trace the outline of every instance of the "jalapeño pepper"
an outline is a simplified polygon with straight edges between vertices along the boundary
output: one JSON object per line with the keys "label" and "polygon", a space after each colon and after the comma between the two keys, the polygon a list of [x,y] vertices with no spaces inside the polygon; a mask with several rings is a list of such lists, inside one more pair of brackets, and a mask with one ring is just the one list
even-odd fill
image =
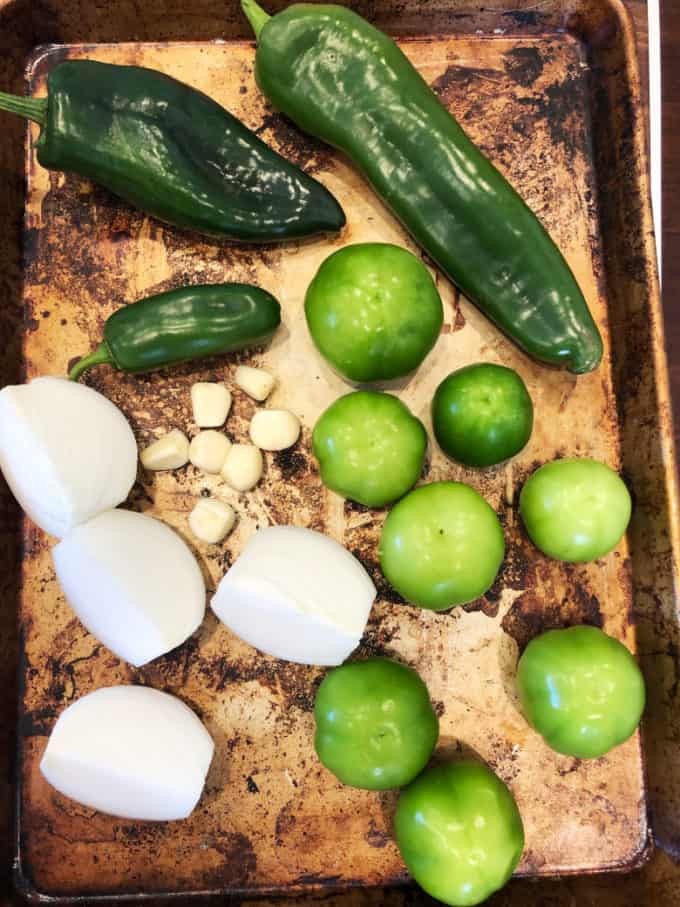
{"label": "jalape\u00f1o pepper", "polygon": [[241,0],[243,8],[257,36],[256,73],[258,84],[273,104],[305,130],[346,153],[424,250],[479,308],[527,352],[539,360],[580,374],[598,367],[602,354],[602,340],[571,270],[543,226],[501,174],[474,145],[394,42],[351,10],[336,5],[296,4],[270,18],[253,0]]}
{"label": "jalape\u00f1o pepper", "polygon": [[103,342],[90,354],[76,362],[68,376],[75,381],[88,369],[96,364],[109,363],[122,371],[144,372],[182,362],[263,344],[269,340],[280,323],[280,306],[276,299],[263,289],[249,285],[233,283],[184,287],[146,298],[117,310],[105,321]]}
{"label": "jalape\u00f1o pepper", "polygon": [[345,224],[344,212],[328,190],[271,149],[235,117],[203,93],[157,71],[133,66],[120,66],[88,60],[72,60],[57,65],[48,75],[48,98],[24,98],[0,93],[0,108],[32,119],[43,127],[37,143],[37,159],[45,168],[78,173],[100,184],[139,209],[176,226],[243,241],[274,241],[339,230]]}

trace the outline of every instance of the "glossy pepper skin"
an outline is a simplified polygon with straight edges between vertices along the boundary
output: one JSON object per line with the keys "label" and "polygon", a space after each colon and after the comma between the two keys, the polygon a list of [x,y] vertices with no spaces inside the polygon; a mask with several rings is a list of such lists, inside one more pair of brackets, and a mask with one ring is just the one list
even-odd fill
{"label": "glossy pepper skin", "polygon": [[438,719],[432,706],[426,685],[414,670],[397,662],[381,657],[373,657],[364,661],[348,663],[329,672],[319,688],[315,703],[315,748],[320,761],[345,784],[363,789],[383,790],[406,785],[424,768],[437,742],[439,731]]}
{"label": "glossy pepper skin", "polygon": [[257,35],[256,76],[259,86],[274,105],[307,131],[345,152],[425,251],[480,309],[529,354],[543,362],[583,374],[597,367],[602,357],[602,340],[571,270],[544,228],[511,186],[465,134],[394,42],[351,10],[335,5],[294,4],[270,19],[253,0],[242,0],[242,6]]}
{"label": "glossy pepper skin", "polygon": [[482,903],[509,880],[521,856],[524,846],[524,832],[521,818],[513,796],[503,782],[485,765],[475,762],[448,762],[426,770],[401,793],[395,816],[395,835],[402,857],[414,879],[429,895],[452,907],[468,907]]}
{"label": "glossy pepper skin", "polygon": [[24,99],[0,94],[0,107],[34,119],[43,125],[37,145],[38,162],[47,169],[78,173],[105,187],[134,206],[170,224],[204,233],[244,241],[275,241],[339,230],[345,224],[344,212],[327,189],[272,150],[236,118],[203,93],[160,72],[134,66],[119,66],[84,59],[62,62],[49,73],[47,99]]}
{"label": "glossy pepper skin", "polygon": [[280,325],[280,306],[276,299],[263,289],[249,285],[233,283],[184,287],[153,296],[128,305],[114,312],[105,323],[103,342],[93,353],[78,361],[71,370],[69,377],[76,381],[84,371],[97,364],[109,363],[121,370],[132,372],[145,372],[175,364],[266,343]]}

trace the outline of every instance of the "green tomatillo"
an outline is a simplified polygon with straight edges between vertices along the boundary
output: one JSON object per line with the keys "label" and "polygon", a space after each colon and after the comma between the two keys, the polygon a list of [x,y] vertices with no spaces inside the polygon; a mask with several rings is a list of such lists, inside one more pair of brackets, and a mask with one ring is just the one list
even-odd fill
{"label": "green tomatillo", "polygon": [[415,881],[431,896],[452,907],[468,907],[482,903],[509,880],[520,859],[524,846],[523,824],[515,801],[505,784],[485,765],[475,762],[448,762],[426,770],[401,793],[395,816],[395,835],[402,857]]}
{"label": "green tomatillo", "polygon": [[523,711],[528,721],[544,738],[550,747],[560,753],[580,758],[595,758],[601,756],[630,737],[639,723],[645,705],[645,690],[643,677],[635,659],[624,645],[594,626],[575,626],[567,629],[548,631],[530,642],[519,661],[517,680]]}
{"label": "green tomatillo", "polygon": [[569,562],[589,562],[606,554],[616,546],[625,532],[631,515],[631,499],[628,490],[619,475],[603,463],[589,458],[556,460],[540,467],[525,483],[520,496],[520,513],[530,538],[538,548],[550,557]]}
{"label": "green tomatillo", "polygon": [[422,261],[406,249],[386,243],[364,243],[345,246],[325,259],[307,291],[305,301],[305,314],[313,341],[326,360],[345,378],[358,383],[382,382],[406,376],[419,366],[436,341],[443,322],[442,302],[433,279]]}
{"label": "green tomatillo", "polygon": [[331,671],[324,679],[318,691],[315,706],[316,729],[315,748],[321,762],[346,785],[370,790],[383,790],[406,785],[424,768],[438,739],[439,727],[425,684],[416,672],[400,663],[378,656],[363,661],[348,663]]}
{"label": "green tomatillo", "polygon": [[467,466],[484,467],[495,465],[516,455],[527,443],[531,435],[533,424],[533,408],[531,399],[522,378],[513,369],[490,363],[480,363],[465,367],[453,372],[439,384],[433,399],[432,412],[434,433],[440,446],[448,456]]}
{"label": "green tomatillo", "polygon": [[380,562],[383,573],[392,586],[409,602],[433,610],[442,610],[474,600],[485,593],[493,583],[503,560],[505,549],[503,532],[496,513],[478,492],[466,484],[455,482],[438,482],[416,488],[395,505],[385,521],[380,542]]}
{"label": "green tomatillo", "polygon": [[422,471],[427,445],[427,434],[423,425],[400,400],[391,395],[375,391],[356,391],[339,398],[319,418],[313,431],[313,448],[320,465],[321,478],[326,486],[345,497],[370,507],[380,507],[400,498],[416,483]]}

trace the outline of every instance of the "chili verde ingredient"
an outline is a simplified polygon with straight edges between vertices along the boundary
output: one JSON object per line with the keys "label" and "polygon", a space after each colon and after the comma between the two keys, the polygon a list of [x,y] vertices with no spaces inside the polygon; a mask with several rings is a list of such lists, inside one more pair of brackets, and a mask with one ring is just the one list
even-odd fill
{"label": "chili verde ingredient", "polygon": [[56,575],[67,601],[87,630],[117,656],[138,667],[164,654],[184,642],[202,624],[205,608],[205,587],[201,571],[191,551],[179,536],[160,520],[128,510],[117,509],[106,511],[71,530],[52,551]]}
{"label": "chili verde ingredient", "polygon": [[513,796],[504,783],[485,765],[475,762],[449,762],[426,770],[400,794],[395,817],[395,834],[401,855],[415,881],[431,896],[452,907],[468,907],[482,903],[509,880],[520,859],[524,846],[524,833],[521,817]]}
{"label": "chili verde ingredient", "polygon": [[273,335],[280,323],[280,306],[273,296],[258,287],[244,284],[231,283],[183,287],[143,299],[115,311],[105,322],[103,341],[96,350],[76,363],[68,376],[76,381],[87,369],[106,362],[121,370],[132,372],[145,372],[183,362],[265,344]]}
{"label": "chili verde ingredient", "polygon": [[231,487],[240,492],[250,491],[259,482],[263,472],[263,461],[262,454],[259,448],[253,445],[243,444],[232,444],[228,452],[221,470],[221,476]]}
{"label": "chili verde ingredient", "polygon": [[92,809],[127,819],[159,821],[179,820],[189,816],[199,801],[214,751],[213,740],[196,715],[178,698],[146,686],[126,685],[105,687],[81,696],[61,713],[51,733],[40,764],[41,773],[52,786],[62,794]]}
{"label": "chili verde ingredient", "polygon": [[223,466],[232,443],[223,433],[213,430],[200,431],[191,441],[189,451],[189,459],[193,466],[207,474],[219,474]]}
{"label": "chili verde ingredient", "polygon": [[556,460],[542,466],[527,480],[520,494],[520,513],[530,538],[538,548],[550,557],[569,562],[588,562],[604,556],[616,546],[624,535],[631,516],[631,499],[628,490],[619,475],[603,463],[587,458]]}
{"label": "chili verde ingredient", "polygon": [[235,524],[236,516],[234,509],[228,504],[214,499],[200,498],[191,512],[188,519],[188,525],[193,535],[199,540],[209,544],[216,544],[222,541],[229,533]]}
{"label": "chili verde ingredient", "polygon": [[439,444],[447,455],[466,466],[485,467],[497,464],[514,456],[522,450],[530,438],[533,425],[533,404],[522,378],[510,368],[488,363],[481,363],[467,366],[451,373],[438,386],[432,404],[432,415],[434,432]]}
{"label": "chili verde ingredient", "polygon": [[312,339],[321,354],[346,379],[357,382],[377,382],[403,377],[418,367],[435,344],[443,322],[442,303],[433,279],[424,264],[408,250],[386,243],[365,243],[346,246],[325,259],[309,287],[305,299],[305,314]]}
{"label": "chili verde ingredient", "polygon": [[523,711],[530,724],[542,735],[549,746],[560,753],[583,759],[600,757],[629,738],[638,726],[645,704],[645,689],[643,677],[635,659],[624,645],[596,627],[579,626],[566,629],[549,631],[531,641],[518,662],[517,681]]}
{"label": "chili verde ingredient", "polygon": [[360,562],[341,545],[323,534],[296,526],[271,526],[258,531],[222,579],[210,604],[217,617],[239,637],[262,652],[287,661],[315,665],[338,665],[358,646],[377,590]]}
{"label": "chili verde ingredient", "polygon": [[259,410],[252,418],[249,429],[250,438],[255,446],[266,451],[281,451],[294,445],[298,440],[301,429],[300,421],[294,414],[287,410]]}
{"label": "chili verde ingredient", "polygon": [[150,444],[140,454],[140,461],[145,469],[155,471],[177,469],[186,465],[189,461],[190,442],[184,433],[177,429],[173,429]]}
{"label": "chili verde ingredient", "polygon": [[70,60],[55,66],[48,75],[46,99],[17,98],[0,92],[0,108],[34,120],[43,127],[36,146],[39,164],[48,169],[75,172],[100,184],[139,209],[173,225],[228,238],[249,241],[272,241],[338,230],[346,223],[341,207],[327,189],[272,150],[236,118],[203,93],[160,72],[134,66],[120,66],[88,60]]}
{"label": "chili verde ingredient", "polygon": [[76,526],[125,500],[135,481],[137,469],[137,447],[131,428],[122,412],[110,401],[95,390],[55,377],[39,377],[24,385],[6,386],[0,392],[0,468],[13,494],[26,514],[43,530],[58,537],[63,537]]}
{"label": "chili verde ingredient", "polygon": [[443,481],[421,486],[410,492],[392,508],[383,526],[379,547],[381,568],[389,583],[409,602],[427,609],[442,610],[469,602],[484,594],[493,584],[503,559],[505,549],[503,533],[496,513],[478,492],[463,483]]}
{"label": "chili verde ingredient", "polygon": [[400,221],[445,274],[516,343],[536,359],[580,374],[598,367],[602,354],[602,341],[582,293],[566,261],[534,214],[443,106],[397,45],[386,35],[346,7],[327,4],[294,4],[270,18],[254,0],[242,0],[242,7],[257,37],[256,76],[260,88],[273,104],[303,129],[346,153]]}
{"label": "chili verde ingredient", "polygon": [[422,471],[427,447],[427,435],[423,425],[400,400],[389,394],[372,391],[357,391],[339,398],[321,415],[315,426],[313,434],[313,448],[320,465],[321,478],[325,485],[341,495],[369,507],[381,507],[401,497],[416,483]]}
{"label": "chili verde ingredient", "polygon": [[424,768],[435,746],[439,731],[438,719],[433,709],[426,686],[418,674],[409,667],[388,659],[376,657],[335,668],[325,677],[318,691],[314,709],[316,723],[315,748],[320,761],[344,784],[371,790],[385,790],[407,784]]}
{"label": "chili verde ingredient", "polygon": [[237,386],[252,398],[259,402],[263,402],[270,394],[275,384],[275,379],[270,373],[263,369],[243,365],[237,367],[234,376],[234,381]]}
{"label": "chili verde ingredient", "polygon": [[191,388],[191,399],[193,420],[199,428],[220,428],[226,420],[232,404],[232,397],[230,392],[224,385],[213,382],[195,382]]}

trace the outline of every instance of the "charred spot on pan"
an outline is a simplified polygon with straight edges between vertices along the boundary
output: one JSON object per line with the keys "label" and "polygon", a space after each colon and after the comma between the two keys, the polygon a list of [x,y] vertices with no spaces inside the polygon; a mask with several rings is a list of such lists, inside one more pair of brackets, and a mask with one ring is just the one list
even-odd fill
{"label": "charred spot on pan", "polygon": [[542,57],[538,49],[533,46],[519,46],[504,54],[504,68],[509,77],[518,84],[524,87],[530,87],[541,76],[544,66]]}
{"label": "charred spot on pan", "polygon": [[490,618],[494,618],[498,615],[500,599],[502,590],[502,583],[497,579],[493,586],[484,596],[472,602],[463,605],[462,609],[468,613],[480,612]]}
{"label": "charred spot on pan", "polygon": [[206,874],[201,871],[201,886],[208,884],[223,887],[243,886],[257,869],[257,856],[251,840],[245,835],[239,832],[220,832],[219,835],[211,836],[210,846],[224,858],[222,864]]}
{"label": "charred spot on pan", "polygon": [[273,457],[274,463],[279,470],[283,479],[288,480],[298,477],[310,468],[309,462],[305,454],[294,446],[284,450],[275,452]]}
{"label": "charred spot on pan", "polygon": [[501,14],[502,17],[509,19],[518,27],[534,27],[539,25],[540,17],[539,12],[532,10],[510,10]]}
{"label": "charred spot on pan", "polygon": [[18,727],[18,732],[20,737],[47,736],[50,732],[57,714],[56,709],[52,707],[45,707],[45,708],[29,711],[20,716]]}
{"label": "charred spot on pan", "polygon": [[569,159],[578,154],[585,154],[586,158],[591,158],[582,112],[587,103],[588,94],[586,77],[575,67],[570,65],[565,79],[554,82],[526,97],[517,98],[517,102],[527,111],[521,132],[525,135],[533,122],[543,122],[548,131],[553,145],[562,148],[569,155]]}
{"label": "charred spot on pan", "polygon": [[557,601],[550,601],[532,591],[527,591],[517,598],[501,622],[502,629],[517,642],[520,655],[532,639],[550,630],[585,624],[602,628],[603,622],[598,599],[578,585],[573,585],[570,597]]}
{"label": "charred spot on pan", "polygon": [[392,655],[391,644],[394,638],[399,634],[396,626],[390,626],[381,621],[374,622],[370,621],[356,652],[356,657],[360,659],[378,656],[388,656]]}
{"label": "charred spot on pan", "polygon": [[378,828],[373,820],[371,820],[368,831],[365,835],[365,839],[370,847],[380,849],[385,847],[390,842],[391,838],[390,834],[386,831]]}
{"label": "charred spot on pan", "polygon": [[283,844],[286,836],[294,827],[296,823],[296,817],[291,811],[291,805],[289,801],[280,809],[275,822],[275,831],[276,841],[279,846]]}
{"label": "charred spot on pan", "polygon": [[451,63],[446,69],[443,74],[433,81],[430,86],[433,92],[441,99],[445,101],[461,88],[466,88],[474,81],[481,79],[497,81],[505,75],[500,70],[470,67]]}
{"label": "charred spot on pan", "polygon": [[327,166],[333,155],[333,151],[328,145],[301,131],[287,118],[283,115],[275,112],[269,112],[263,117],[261,125],[254,130],[255,134],[269,143],[273,143],[280,154],[299,167],[304,168],[308,173],[312,173]]}
{"label": "charred spot on pan", "polygon": [[406,600],[388,583],[383,574],[378,563],[370,558],[359,548],[351,548],[351,552],[362,565],[369,575],[376,588],[377,594],[377,599],[395,604],[406,604]]}

